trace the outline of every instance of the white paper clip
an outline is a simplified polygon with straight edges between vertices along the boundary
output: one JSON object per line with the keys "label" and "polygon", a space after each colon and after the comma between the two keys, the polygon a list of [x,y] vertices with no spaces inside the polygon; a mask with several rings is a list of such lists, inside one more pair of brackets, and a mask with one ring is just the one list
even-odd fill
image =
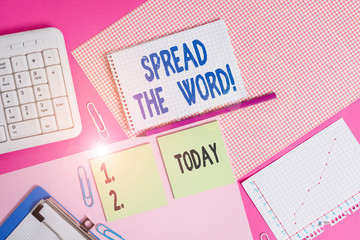
{"label": "white paper clip", "polygon": [[263,232],[263,233],[260,234],[260,240],[269,240],[269,238],[267,234]]}
{"label": "white paper clip", "polygon": [[[108,131],[104,122],[101,116],[101,114],[99,114],[94,104],[90,102],[87,105],[87,109],[100,136],[100,137],[104,140],[108,139],[109,135]],[[101,125],[99,127],[98,121],[97,123],[96,118],[99,120]],[[96,116],[93,115],[96,114]],[[90,109],[92,108],[93,110]]]}

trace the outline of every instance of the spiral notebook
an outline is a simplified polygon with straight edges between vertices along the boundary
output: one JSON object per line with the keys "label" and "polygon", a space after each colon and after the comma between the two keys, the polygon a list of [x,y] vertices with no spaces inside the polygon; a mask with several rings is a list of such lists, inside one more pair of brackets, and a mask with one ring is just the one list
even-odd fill
{"label": "spiral notebook", "polygon": [[203,113],[226,107],[239,102],[247,96],[227,30],[226,26],[223,20],[213,22],[133,47],[113,52],[107,55],[109,63],[126,116],[129,127],[131,131],[139,134],[149,129]]}

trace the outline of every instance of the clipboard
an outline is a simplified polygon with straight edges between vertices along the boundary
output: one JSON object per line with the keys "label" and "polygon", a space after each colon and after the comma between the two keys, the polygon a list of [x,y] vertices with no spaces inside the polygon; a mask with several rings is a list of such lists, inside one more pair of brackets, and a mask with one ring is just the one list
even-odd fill
{"label": "clipboard", "polygon": [[[51,235],[55,239],[65,240],[70,239],[75,235],[77,239],[94,240],[99,239],[89,231],[94,225],[88,218],[84,218],[82,222],[80,222],[76,219],[43,189],[40,187],[36,187],[15,210],[5,222],[0,227],[0,240],[7,239],[20,239],[26,230],[26,240],[32,234],[41,232],[41,234],[35,237],[40,240],[42,235],[45,239],[49,239]],[[62,231],[67,232],[62,236]],[[68,237],[72,234],[70,238]]]}

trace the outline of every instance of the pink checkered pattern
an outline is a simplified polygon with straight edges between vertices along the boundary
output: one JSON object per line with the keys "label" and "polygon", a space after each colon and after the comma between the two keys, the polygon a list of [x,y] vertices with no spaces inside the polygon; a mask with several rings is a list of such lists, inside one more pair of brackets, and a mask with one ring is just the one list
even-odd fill
{"label": "pink checkered pattern", "polygon": [[360,2],[356,1],[234,1],[230,0],[216,1],[196,0],[198,1],[150,0],[145,3],[73,51],[74,55],[86,74],[123,128],[129,133],[116,89],[105,54],[114,50],[131,46],[212,21],[220,18],[225,20],[233,46],[249,97],[272,91],[276,92],[278,99],[222,115],[220,120],[236,176],[240,177],[270,157],[355,100],[360,96],[359,88],[360,80],[360,12]]}

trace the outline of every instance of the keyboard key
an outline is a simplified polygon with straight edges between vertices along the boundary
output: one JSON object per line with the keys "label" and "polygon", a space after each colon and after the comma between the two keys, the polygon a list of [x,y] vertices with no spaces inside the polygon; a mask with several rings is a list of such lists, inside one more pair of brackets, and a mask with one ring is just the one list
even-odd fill
{"label": "keyboard key", "polygon": [[5,109],[5,113],[7,121],[7,123],[11,123],[18,122],[22,120],[22,117],[20,111],[20,109],[17,105],[16,107],[8,108]]}
{"label": "keyboard key", "polygon": [[30,104],[21,105],[21,110],[24,121],[25,120],[36,118],[38,117],[38,115],[35,103],[28,103]]}
{"label": "keyboard key", "polygon": [[0,59],[0,75],[3,75],[12,73],[12,69],[10,63],[10,59]]}
{"label": "keyboard key", "polygon": [[39,116],[42,117],[50,115],[53,115],[54,113],[51,100],[47,100],[43,101],[37,102],[37,106],[39,111]]}
{"label": "keyboard key", "polygon": [[44,67],[44,63],[42,58],[42,54],[40,53],[31,53],[33,54],[28,54],[27,56],[27,60],[29,68],[32,69]]}
{"label": "keyboard key", "polygon": [[5,142],[7,140],[5,130],[5,128],[2,124],[0,127],[0,142]]}
{"label": "keyboard key", "polygon": [[26,57],[24,56],[18,56],[11,58],[12,67],[14,72],[18,72],[28,70],[28,66],[27,64]]}
{"label": "keyboard key", "polygon": [[42,101],[40,100],[50,99],[50,93],[49,89],[48,84],[43,84],[41,85],[36,86],[35,85],[34,90],[36,101]]}
{"label": "keyboard key", "polygon": [[62,70],[60,66],[61,65],[54,65],[56,66],[47,67],[46,70],[48,78],[49,85],[50,87],[50,91],[53,98],[64,96],[66,96],[66,90],[64,81],[63,76]]}
{"label": "keyboard key", "polygon": [[9,125],[9,133],[11,140],[27,137],[41,134],[41,130],[40,123],[38,119],[32,119],[34,120],[30,120],[16,123],[12,124]]}
{"label": "keyboard key", "polygon": [[14,75],[17,88],[21,88],[31,86],[31,81],[29,72],[25,71],[27,72],[21,72],[17,73]]}
{"label": "keyboard key", "polygon": [[17,96],[16,91],[7,91],[9,92],[2,93],[3,104],[5,108],[19,105],[18,99]]}
{"label": "keyboard key", "polygon": [[11,90],[14,90],[15,88],[15,84],[13,75],[4,75],[6,76],[1,76],[0,79],[0,91],[3,92]]}
{"label": "keyboard key", "polygon": [[36,45],[36,41],[34,40],[30,40],[32,41],[28,41],[24,42],[24,45],[25,47],[34,46]]}
{"label": "keyboard key", "polygon": [[59,130],[66,129],[74,127],[73,126],[72,118],[69,106],[67,97],[63,97],[59,98],[53,99],[54,110],[55,112],[57,123]]}
{"label": "keyboard key", "polygon": [[17,42],[19,43],[11,44],[11,49],[18,49],[24,47],[24,44],[21,42]]}
{"label": "keyboard key", "polygon": [[46,67],[47,66],[53,65],[60,64],[60,60],[57,49],[48,49],[50,50],[43,51],[43,56]]}
{"label": "keyboard key", "polygon": [[54,116],[48,116],[50,117],[45,117],[40,119],[40,121],[43,134],[44,133],[52,132],[57,130],[57,126],[56,123],[55,118]]}
{"label": "keyboard key", "polygon": [[45,70],[44,68],[40,68],[40,69],[31,70],[30,73],[33,85],[37,85],[47,83],[47,79]]}
{"label": "keyboard key", "polygon": [[23,88],[18,90],[18,95],[20,104],[30,103],[31,102],[35,102],[33,91],[34,90],[30,87],[26,88]]}

